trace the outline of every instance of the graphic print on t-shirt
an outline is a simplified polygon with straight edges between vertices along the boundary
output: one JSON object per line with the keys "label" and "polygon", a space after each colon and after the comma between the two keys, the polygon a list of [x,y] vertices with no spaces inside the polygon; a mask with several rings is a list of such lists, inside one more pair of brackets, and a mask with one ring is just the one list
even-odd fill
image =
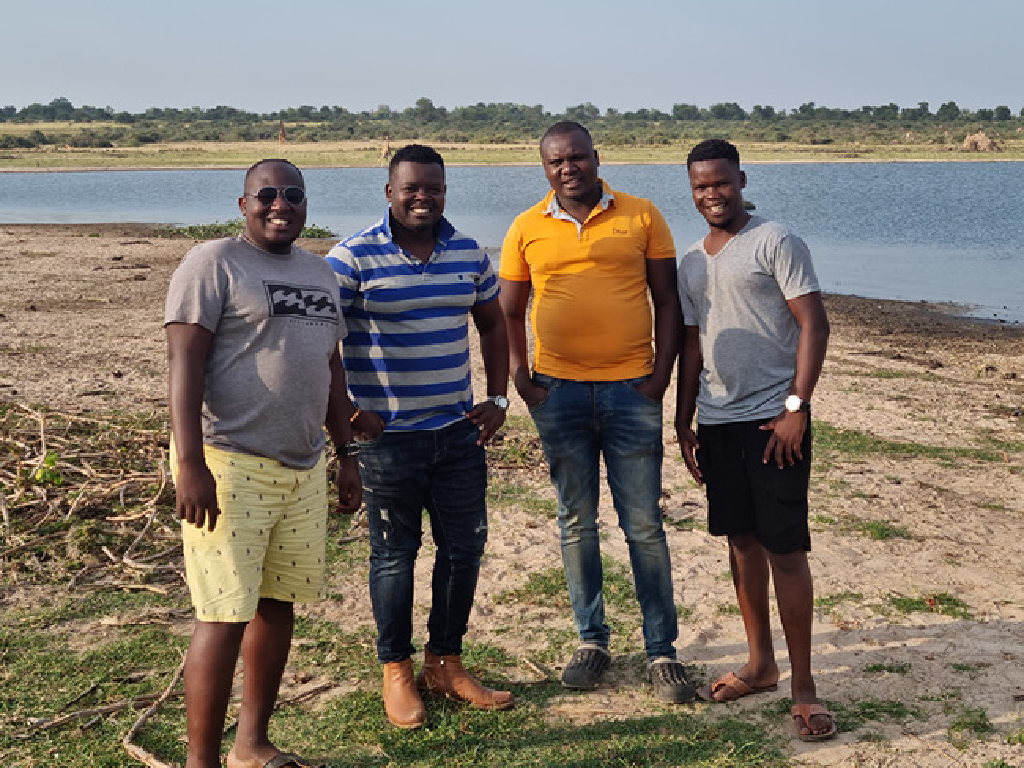
{"label": "graphic print on t-shirt", "polygon": [[338,309],[335,294],[317,287],[307,287],[265,282],[271,317],[299,317],[338,324]]}

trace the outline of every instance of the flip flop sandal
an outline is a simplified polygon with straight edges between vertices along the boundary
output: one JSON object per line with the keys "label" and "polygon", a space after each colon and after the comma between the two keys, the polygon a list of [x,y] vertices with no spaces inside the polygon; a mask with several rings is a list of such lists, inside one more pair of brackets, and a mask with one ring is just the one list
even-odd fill
{"label": "flip flop sandal", "polygon": [[704,686],[698,691],[698,695],[705,701],[720,703],[731,702],[746,696],[760,693],[776,691],[778,687],[777,683],[764,686],[752,686],[737,676],[733,672],[729,672],[709,686]]}
{"label": "flip flop sandal", "polygon": [[265,763],[263,768],[324,768],[324,763],[313,762],[301,757],[294,753],[288,752],[280,752]]}
{"label": "flip flop sandal", "polygon": [[[796,735],[801,741],[810,742],[827,740],[836,736],[837,728],[834,717],[825,706],[819,703],[805,703],[801,704],[794,704],[791,708],[791,715],[796,731]],[[811,730],[810,719],[814,716],[825,716],[829,718],[829,729],[820,733],[815,733]],[[806,728],[809,733],[802,733],[800,728]]]}

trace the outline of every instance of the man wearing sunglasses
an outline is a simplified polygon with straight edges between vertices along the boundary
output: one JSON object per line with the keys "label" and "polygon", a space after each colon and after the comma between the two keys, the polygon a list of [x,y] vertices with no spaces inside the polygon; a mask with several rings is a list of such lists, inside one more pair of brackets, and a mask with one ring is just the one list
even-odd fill
{"label": "man wearing sunglasses", "polygon": [[[386,196],[391,206],[381,221],[338,244],[327,257],[337,274],[343,311],[351,331],[343,355],[353,399],[359,408],[352,425],[366,439],[359,455],[371,537],[370,594],[378,630],[377,655],[383,666],[383,698],[388,719],[400,728],[419,728],[427,716],[417,686],[488,710],[512,707],[512,693],[485,688],[462,667],[461,654],[487,534],[485,444],[505,421],[508,362],[507,337],[497,298],[497,281],[486,253],[473,240],[456,231],[443,216],[446,188],[443,158],[429,146],[409,145],[397,151],[390,162]],[[432,598],[423,668],[417,681],[413,678],[412,643],[413,570],[420,543],[423,508],[428,510],[436,552],[433,569]],[[470,375],[468,322],[471,317],[479,333],[489,397],[474,404]]]}
{"label": "man wearing sunglasses", "polygon": [[347,330],[339,311],[333,273],[320,257],[293,245],[306,220],[306,199],[302,174],[285,160],[263,160],[248,169],[239,206],[245,221],[243,235],[199,244],[188,253],[172,277],[164,312],[169,354],[169,396],[172,430],[172,463],[184,548],[187,580],[198,617],[185,665],[188,748],[187,768],[220,767],[220,745],[236,660],[241,650],[244,680],[236,740],[226,759],[229,768],[309,765],[301,757],[276,749],[266,732],[290,648],[294,602],[315,600],[323,594],[327,500],[324,429],[325,425],[340,455],[337,479],[342,511],[355,511],[361,504],[361,487],[349,419],[352,412],[338,347]]}

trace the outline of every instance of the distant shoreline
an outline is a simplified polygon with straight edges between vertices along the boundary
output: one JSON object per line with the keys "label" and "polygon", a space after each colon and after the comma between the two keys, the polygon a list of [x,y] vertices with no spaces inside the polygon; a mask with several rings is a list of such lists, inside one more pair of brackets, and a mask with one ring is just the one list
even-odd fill
{"label": "distant shoreline", "polygon": [[[1024,163],[1024,158],[1015,157],[983,156],[972,155],[967,157],[907,158],[802,158],[742,160],[742,165],[839,164],[859,164],[966,163],[989,162],[1012,163]],[[0,167],[0,174],[13,173],[74,173],[162,171],[245,171],[250,164],[216,164],[218,165],[106,166],[59,167]],[[656,160],[640,161],[620,160],[602,161],[602,165],[609,166],[645,165],[660,166],[685,165],[685,157],[678,160]],[[446,167],[530,167],[540,162],[496,162],[492,163],[472,162],[445,162]],[[360,164],[317,164],[313,165],[301,165],[302,170],[316,170],[374,168],[379,166]]]}
{"label": "distant shoreline", "polygon": [[[1001,321],[969,315],[970,305],[953,302],[877,298],[856,294],[847,294],[823,291],[828,306],[853,317],[914,317],[913,325],[925,334],[930,327],[950,329],[955,326],[992,329],[1024,337],[1024,324],[1016,321]],[[65,237],[113,237],[137,240],[148,238],[166,238],[166,230],[172,225],[157,223],[102,223],[0,223],[0,235],[16,235],[30,242],[32,238]],[[323,256],[341,237],[301,239],[298,243],[308,250]],[[500,246],[484,246],[484,250],[495,259],[500,252]]]}

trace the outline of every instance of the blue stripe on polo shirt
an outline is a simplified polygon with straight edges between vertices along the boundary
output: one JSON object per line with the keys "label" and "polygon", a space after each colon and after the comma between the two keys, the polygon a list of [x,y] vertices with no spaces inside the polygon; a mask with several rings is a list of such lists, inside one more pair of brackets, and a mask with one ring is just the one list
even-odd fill
{"label": "blue stripe on polo shirt", "polygon": [[395,287],[379,287],[369,292],[374,303],[382,303],[428,299],[432,299],[436,296],[468,296],[476,293],[476,285],[474,281],[464,278],[465,269],[459,271],[460,279],[453,282],[441,283],[425,283]]}
{"label": "blue stripe on polo shirt", "polygon": [[337,274],[341,304],[350,333],[342,346],[350,391],[358,406],[381,414],[390,430],[435,429],[459,420],[473,404],[468,345],[468,321],[473,307],[496,299],[498,282],[489,259],[475,241],[457,232],[445,218],[438,223],[436,249],[427,263],[403,252],[392,242],[387,215],[383,220],[336,245],[327,258]]}
{"label": "blue stripe on polo shirt", "polygon": [[[388,344],[398,346],[409,346],[438,345],[458,342],[467,337],[467,328],[447,328],[442,330],[417,333],[387,333]],[[379,332],[351,332],[347,335],[344,343],[346,347],[352,346],[364,347],[379,343],[383,334]]]}
{"label": "blue stripe on polo shirt", "polygon": [[[454,381],[414,386],[393,386],[386,389],[389,395],[400,398],[404,397],[427,398],[439,395],[451,395],[461,392],[468,382],[465,377]],[[371,385],[363,385],[353,384],[351,388],[354,395],[358,398],[374,398],[374,392],[380,390]],[[468,401],[463,398],[450,398],[449,404],[463,403]],[[424,412],[428,410],[438,410],[437,407],[420,406],[420,410]]]}

